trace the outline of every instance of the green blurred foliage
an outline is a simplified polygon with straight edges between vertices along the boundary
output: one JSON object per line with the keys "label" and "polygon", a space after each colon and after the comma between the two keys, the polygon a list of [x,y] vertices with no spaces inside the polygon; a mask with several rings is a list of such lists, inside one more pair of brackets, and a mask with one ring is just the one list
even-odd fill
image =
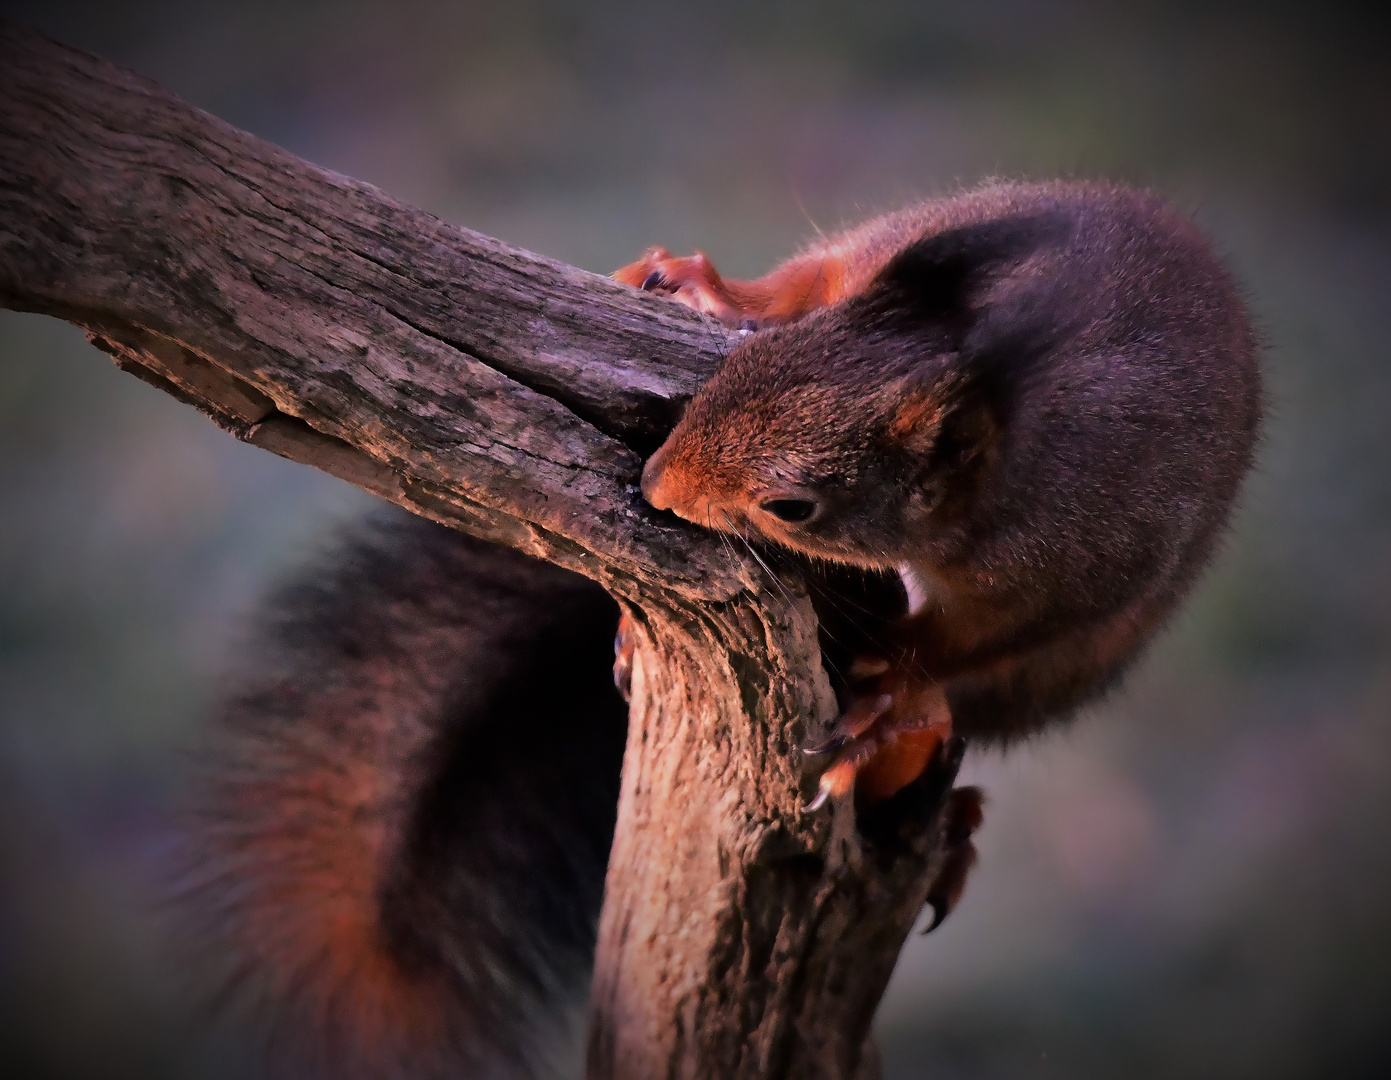
{"label": "green blurred foliage", "polygon": [[[888,1077],[1371,1077],[1391,1073],[1391,612],[1391,141],[1391,77],[1383,21],[1355,6],[1051,2],[643,4],[344,2],[144,3],[8,3],[5,13],[149,75],[226,120],[457,222],[595,270],[611,270],[651,243],[705,250],[730,273],[758,273],[815,232],[986,176],[1104,176],[1157,187],[1204,223],[1244,282],[1268,343],[1270,418],[1259,466],[1224,554],[1191,605],[1125,689],[1067,731],[966,767],[992,794],[979,870],[963,907],[933,938],[910,941],[879,1019]],[[183,754],[259,595],[371,502],[340,483],[231,441],[198,416],[116,370],[67,325],[0,312],[0,1069],[8,1076],[255,1076],[243,1044],[200,1024],[167,943],[158,905]]]}

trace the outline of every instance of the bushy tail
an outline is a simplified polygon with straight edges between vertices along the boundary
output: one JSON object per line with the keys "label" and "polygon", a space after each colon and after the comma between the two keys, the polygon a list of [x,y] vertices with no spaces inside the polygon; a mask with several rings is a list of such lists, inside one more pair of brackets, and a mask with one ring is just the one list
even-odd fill
{"label": "bushy tail", "polygon": [[584,998],[615,815],[627,711],[609,675],[617,608],[600,587],[569,573],[407,515],[395,513],[347,543],[325,571],[280,593],[248,674],[222,707],[201,778],[189,836],[190,868],[180,901],[228,992],[256,1006],[272,1035],[272,1059],[290,1074],[341,1077],[533,1076],[544,1070],[547,1042]]}

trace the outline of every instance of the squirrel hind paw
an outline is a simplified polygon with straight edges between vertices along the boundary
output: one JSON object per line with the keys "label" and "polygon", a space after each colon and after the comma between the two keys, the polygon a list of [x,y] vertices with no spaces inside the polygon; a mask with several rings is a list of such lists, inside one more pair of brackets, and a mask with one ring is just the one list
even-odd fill
{"label": "squirrel hind paw", "polygon": [[979,859],[972,837],[983,821],[984,795],[980,788],[972,787],[954,788],[943,811],[944,821],[943,830],[947,854],[941,869],[929,889],[924,905],[932,910],[932,917],[922,933],[927,934],[937,929],[956,908],[963,894],[970,872]]}
{"label": "squirrel hind paw", "polygon": [[819,785],[817,792],[813,798],[801,808],[803,813],[813,813],[817,811],[829,801],[831,797],[831,791],[829,787],[825,785]]}
{"label": "squirrel hind paw", "polygon": [[862,809],[882,802],[921,776],[952,730],[950,712],[940,688],[901,667],[885,663],[869,665],[879,673],[845,711],[831,732],[820,741],[804,744],[803,754],[818,755],[837,751],[835,758],[821,776],[821,788],[832,798],[853,790]]}

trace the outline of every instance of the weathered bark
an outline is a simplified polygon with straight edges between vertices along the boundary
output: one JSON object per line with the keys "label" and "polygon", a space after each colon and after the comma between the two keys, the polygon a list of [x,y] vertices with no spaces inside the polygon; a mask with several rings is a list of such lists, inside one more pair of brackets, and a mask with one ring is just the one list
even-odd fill
{"label": "weathered bark", "polygon": [[182,103],[151,82],[7,24],[0,26],[0,304],[76,322],[125,369],[203,411],[236,437],[330,472],[417,512],[577,570],[605,584],[633,613],[640,628],[630,738],[596,966],[589,1067],[591,1077],[848,1077],[874,1074],[868,1027],[901,945],[922,905],[939,844],[936,810],[956,768],[949,760],[914,794],[920,804],[871,842],[857,830],[850,807],[810,818],[797,810],[813,786],[795,749],[807,729],[828,722],[836,708],[818,661],[815,615],[793,574],[780,585],[717,539],[649,509],[635,488],[641,463],[731,342],[726,330],[683,308],[437,220],[367,186],[316,168]]}

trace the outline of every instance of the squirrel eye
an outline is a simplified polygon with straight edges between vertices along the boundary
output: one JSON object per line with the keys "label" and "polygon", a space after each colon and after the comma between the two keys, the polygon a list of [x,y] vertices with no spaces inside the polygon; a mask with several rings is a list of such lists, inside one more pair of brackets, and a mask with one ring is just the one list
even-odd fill
{"label": "squirrel eye", "polygon": [[787,523],[802,523],[808,521],[816,514],[818,507],[814,501],[794,498],[771,498],[760,503],[760,508]]}

